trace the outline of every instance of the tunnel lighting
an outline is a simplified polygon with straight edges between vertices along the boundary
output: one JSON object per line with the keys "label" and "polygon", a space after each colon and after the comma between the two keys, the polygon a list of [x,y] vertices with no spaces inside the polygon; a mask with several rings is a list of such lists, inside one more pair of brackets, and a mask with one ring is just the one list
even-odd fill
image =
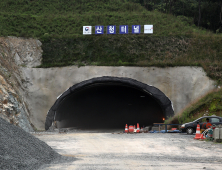
{"label": "tunnel lighting", "polygon": [[165,118],[162,119],[165,120]]}

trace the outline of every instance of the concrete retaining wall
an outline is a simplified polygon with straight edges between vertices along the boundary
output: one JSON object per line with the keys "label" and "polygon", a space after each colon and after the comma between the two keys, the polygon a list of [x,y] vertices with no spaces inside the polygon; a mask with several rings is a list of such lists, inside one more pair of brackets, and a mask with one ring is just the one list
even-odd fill
{"label": "concrete retaining wall", "polygon": [[44,129],[45,118],[48,111],[56,100],[56,98],[68,88],[76,83],[96,77],[106,76],[123,77],[128,77],[147,84],[155,86],[168,96],[173,103],[175,114],[179,113],[183,108],[193,101],[215,88],[214,81],[210,80],[202,68],[198,67],[173,67],[169,68],[143,67],[118,67],[88,66],[82,67],[70,66],[72,67],[50,68],[45,69],[41,68],[22,68],[21,67],[27,88],[23,95],[29,109],[31,122],[39,129]]}

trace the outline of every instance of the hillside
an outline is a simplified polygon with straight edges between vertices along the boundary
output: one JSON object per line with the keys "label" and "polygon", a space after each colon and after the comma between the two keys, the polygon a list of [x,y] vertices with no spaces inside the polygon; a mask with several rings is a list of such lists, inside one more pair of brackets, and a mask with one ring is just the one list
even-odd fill
{"label": "hillside", "polygon": [[[43,43],[43,62],[41,67],[48,67],[74,65],[118,65],[151,66],[185,66],[189,65],[194,66],[202,66],[211,78],[221,81],[222,75],[221,69],[222,67],[220,60],[222,57],[222,36],[214,34],[208,31],[199,29],[193,25],[189,18],[185,17],[176,17],[169,14],[165,14],[155,11],[148,11],[138,3],[116,0],[93,0],[89,1],[85,0],[59,1],[52,0],[46,1],[42,0],[34,1],[20,0],[16,1],[10,0],[2,0],[0,3],[0,20],[1,24],[0,29],[0,36],[32,37],[40,39]],[[82,25],[99,25],[97,24],[106,25],[113,24],[118,25],[125,24],[129,25],[136,24],[144,25],[145,24],[154,24],[154,35],[136,35],[94,36],[82,36]]]}
{"label": "hillside", "polygon": [[[217,81],[218,85],[222,83],[222,35],[213,33],[204,29],[200,29],[193,24],[192,19],[184,16],[180,16],[176,17],[171,14],[166,14],[156,11],[149,11],[138,3],[134,3],[133,0],[71,0],[67,1],[61,0],[37,0],[33,1],[25,0],[1,0],[0,5],[0,36],[4,36],[31,37],[39,39],[42,43],[43,55],[42,65],[38,67],[52,67],[74,65],[82,66],[86,65],[107,66],[156,66],[160,67],[185,66],[201,66],[207,72],[208,76]],[[112,25],[119,25],[125,24],[129,26],[129,31],[131,31],[131,25],[136,24],[144,25],[145,24],[150,24],[154,25],[154,35],[131,35],[109,35],[95,36],[97,35],[85,36],[82,35],[82,26],[87,25]]]}
{"label": "hillside", "polygon": [[[14,36],[44,38],[45,36],[62,37],[72,37],[78,35],[82,35],[82,25],[91,25],[93,26],[99,24],[104,25],[108,25],[112,24],[116,25],[127,24],[129,25],[138,24],[142,25],[147,24],[151,24],[155,25],[155,36],[179,35],[178,36],[189,34],[195,32],[194,27],[190,27],[189,24],[190,20],[185,17],[181,19],[186,22],[183,22],[179,19],[175,17],[157,12],[150,12],[148,11],[138,3],[134,3],[120,0],[93,0],[89,1],[85,0],[75,0],[67,1],[57,0],[59,1],[51,0],[47,1],[41,0],[34,1],[20,0],[16,1],[10,0],[2,0],[0,3],[0,14],[1,30],[0,34],[4,36],[10,35]],[[203,35],[206,31],[202,31]],[[199,29],[198,32],[202,32]]]}
{"label": "hillside", "polygon": [[181,123],[179,124],[190,122],[195,120],[203,116],[209,116],[216,115],[222,117],[222,92],[221,88],[220,88],[211,92],[187,106],[182,112],[177,115],[173,116],[173,117],[166,121],[166,123],[175,123],[173,124]]}

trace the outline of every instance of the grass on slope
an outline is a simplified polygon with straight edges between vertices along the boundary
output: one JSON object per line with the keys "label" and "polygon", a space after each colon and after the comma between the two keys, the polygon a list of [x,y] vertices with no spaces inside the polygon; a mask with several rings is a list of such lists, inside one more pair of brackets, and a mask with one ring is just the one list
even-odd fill
{"label": "grass on slope", "polygon": [[[192,19],[182,16],[177,17],[165,14],[155,11],[150,12],[137,3],[133,3],[134,0],[36,0],[0,0],[0,36],[34,37],[40,39],[42,43],[43,53],[43,61],[41,67],[49,67],[73,65],[80,65],[78,66],[91,65],[124,66],[156,66],[160,67],[175,66],[202,66],[209,76],[220,83],[222,82],[222,35],[216,34],[202,29],[198,29],[193,23]],[[204,114],[208,113],[220,115],[222,110],[221,91],[217,91],[206,96],[202,99],[188,108],[179,116],[175,116],[169,120],[175,123],[182,123],[191,121]],[[154,35],[124,35],[82,36],[82,26],[87,25],[114,25],[118,26],[123,24],[128,25],[131,32],[131,25],[138,24],[142,25],[147,24],[154,24]]]}
{"label": "grass on slope", "polygon": [[216,37],[210,36],[184,37],[186,36],[158,36],[130,35],[125,36],[123,35],[117,35],[115,36],[78,36],[74,38],[44,38],[42,47],[44,52],[43,55],[43,64],[39,67],[48,67],[74,65],[85,66],[83,65],[112,66],[156,66],[160,67],[175,66],[202,66],[210,77],[216,80],[220,83],[222,79],[222,47],[221,49],[222,40]]}
{"label": "grass on slope", "polygon": [[[165,14],[155,11],[149,12],[138,3],[129,2],[134,0],[71,0],[67,1],[61,0],[37,0],[33,1],[29,0],[0,0],[0,36],[34,37],[42,40],[43,56],[43,64],[39,67],[48,67],[74,65],[100,65],[119,66],[123,65],[138,66],[158,66],[162,67],[171,66],[202,66],[210,77],[220,82],[222,81],[222,35],[217,35],[207,31],[199,29],[191,23],[193,21],[185,17],[177,17]],[[87,25],[110,25],[112,24],[117,25],[128,24],[131,32],[131,25],[136,24],[154,24],[154,35],[109,35],[95,36],[97,35],[85,36],[82,35],[82,26]]]}
{"label": "grass on slope", "polygon": [[174,16],[164,14],[157,12],[150,12],[137,3],[128,2],[127,0],[72,0],[68,1],[60,0],[37,0],[33,1],[25,0],[1,0],[0,5],[0,36],[7,36],[30,37],[41,38],[45,36],[60,37],[69,37],[75,35],[82,35],[82,26],[87,25],[104,25],[104,26],[113,24],[118,26],[123,24],[130,25],[138,24],[142,25],[147,24],[153,24],[154,28],[155,36],[181,35],[185,35],[197,32],[204,34],[208,31],[198,29],[194,26],[188,26],[192,24],[192,22],[189,18],[183,17],[178,18]]}
{"label": "grass on slope", "polygon": [[165,121],[165,123],[177,123],[181,124],[193,121],[200,117],[205,116],[217,115],[222,117],[222,89],[218,89],[211,92],[206,95],[199,100],[198,100],[190,105],[179,114]]}
{"label": "grass on slope", "polygon": [[145,10],[140,4],[136,3],[129,3],[134,0],[46,0],[12,0],[1,0],[0,5],[0,11],[10,13],[19,13],[23,14],[40,15],[59,14],[57,15],[71,14],[73,15],[86,13],[91,12],[95,13],[96,12],[130,12],[135,11],[139,12]]}

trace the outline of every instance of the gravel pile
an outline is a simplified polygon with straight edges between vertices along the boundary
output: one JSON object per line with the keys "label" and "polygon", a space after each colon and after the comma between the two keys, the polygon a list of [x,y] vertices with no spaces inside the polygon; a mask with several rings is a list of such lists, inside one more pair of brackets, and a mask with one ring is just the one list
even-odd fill
{"label": "gravel pile", "polygon": [[41,141],[35,137],[21,129],[21,128],[15,126],[5,121],[4,119],[0,118],[0,170],[32,170],[37,169],[46,164],[49,164],[57,159],[62,158],[61,156],[45,143]]}

